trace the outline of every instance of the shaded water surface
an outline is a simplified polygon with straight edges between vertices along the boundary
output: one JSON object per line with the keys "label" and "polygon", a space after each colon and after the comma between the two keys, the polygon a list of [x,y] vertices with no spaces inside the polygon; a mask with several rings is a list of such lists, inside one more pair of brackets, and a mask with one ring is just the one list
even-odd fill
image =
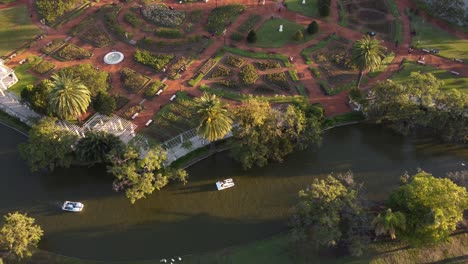
{"label": "shaded water surface", "polygon": [[[468,163],[468,150],[461,147],[444,145],[432,140],[404,138],[387,129],[369,125],[354,125],[332,129],[326,132],[322,146],[317,150],[295,153],[282,164],[274,164],[262,169],[256,169],[245,172],[224,153],[209,158],[189,168],[190,179],[188,185],[174,184],[132,205],[121,193],[116,193],[111,190],[112,177],[106,174],[104,168],[74,168],[59,170],[49,175],[30,174],[25,162],[18,155],[16,146],[26,138],[9,129],[0,126],[0,173],[2,180],[0,186],[0,214],[16,210],[31,214],[45,230],[45,239],[40,243],[41,248],[69,256],[102,260],[120,260],[149,259],[172,255],[182,255],[217,249],[271,236],[286,229],[287,217],[296,199],[297,191],[309,184],[314,177],[321,177],[330,172],[353,171],[358,181],[364,181],[369,198],[383,200],[398,183],[399,176],[406,170],[414,172],[418,166],[436,175],[443,175],[446,171],[462,169],[461,162]],[[81,201],[86,205],[83,213],[64,213],[59,208],[64,200]],[[223,191],[215,191],[215,180],[233,177],[237,186]]]}

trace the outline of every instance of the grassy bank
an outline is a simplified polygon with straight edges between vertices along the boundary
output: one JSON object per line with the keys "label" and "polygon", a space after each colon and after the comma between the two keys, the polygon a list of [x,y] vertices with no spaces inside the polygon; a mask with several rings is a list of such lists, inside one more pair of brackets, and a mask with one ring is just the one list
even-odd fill
{"label": "grassy bank", "polygon": [[4,112],[0,110],[0,122],[16,129],[26,134],[27,134],[30,128],[30,127],[25,124],[18,119],[12,116],[11,116]]}

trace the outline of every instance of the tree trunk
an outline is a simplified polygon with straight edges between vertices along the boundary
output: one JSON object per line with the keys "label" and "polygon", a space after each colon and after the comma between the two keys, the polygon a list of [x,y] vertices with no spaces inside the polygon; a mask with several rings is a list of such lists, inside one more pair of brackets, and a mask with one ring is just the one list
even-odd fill
{"label": "tree trunk", "polygon": [[363,75],[363,71],[361,70],[360,69],[358,76],[357,88],[359,89],[360,88],[360,84],[362,80]]}

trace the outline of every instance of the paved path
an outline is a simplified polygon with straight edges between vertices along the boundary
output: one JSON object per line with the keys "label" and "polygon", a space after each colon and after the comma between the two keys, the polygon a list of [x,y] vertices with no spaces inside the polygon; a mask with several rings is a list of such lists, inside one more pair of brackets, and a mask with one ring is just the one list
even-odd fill
{"label": "paved path", "polygon": [[0,109],[8,114],[17,118],[30,126],[34,124],[36,120],[42,116],[32,110],[26,105],[20,102],[18,97],[7,90],[4,96],[0,96]]}

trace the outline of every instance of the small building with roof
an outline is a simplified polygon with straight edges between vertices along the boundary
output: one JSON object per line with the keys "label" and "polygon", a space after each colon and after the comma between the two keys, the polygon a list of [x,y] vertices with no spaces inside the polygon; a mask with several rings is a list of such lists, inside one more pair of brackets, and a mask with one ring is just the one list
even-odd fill
{"label": "small building with roof", "polygon": [[18,82],[18,79],[15,74],[13,69],[11,69],[8,67],[4,65],[3,60],[0,59],[0,93],[3,97],[4,95],[4,91]]}

